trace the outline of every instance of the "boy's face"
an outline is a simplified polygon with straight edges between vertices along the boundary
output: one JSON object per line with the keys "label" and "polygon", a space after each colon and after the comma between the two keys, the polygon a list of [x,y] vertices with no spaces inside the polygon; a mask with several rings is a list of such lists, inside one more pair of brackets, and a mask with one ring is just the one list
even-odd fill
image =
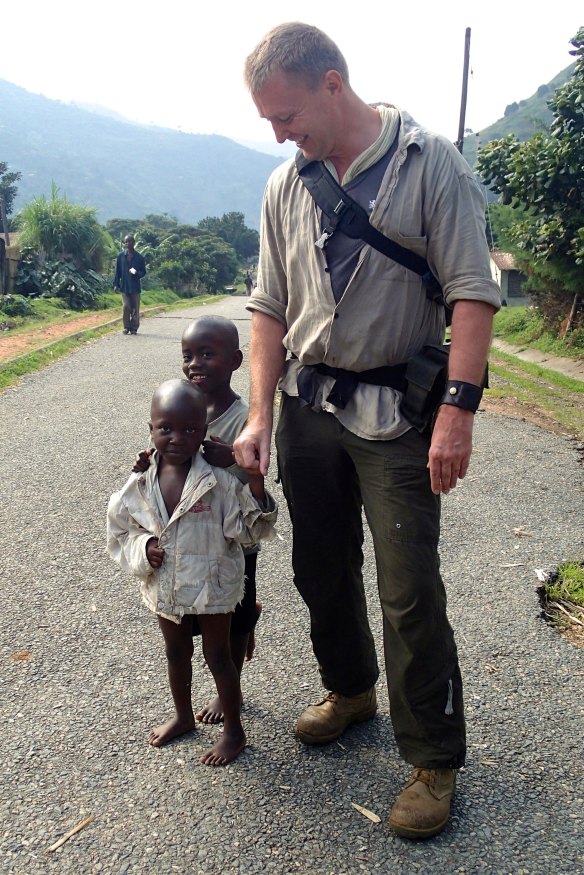
{"label": "boy's face", "polygon": [[204,439],[206,431],[206,407],[202,404],[196,404],[187,395],[166,400],[155,398],[152,403],[150,429],[151,435],[154,445],[166,462],[172,465],[182,465],[189,461],[198,451]]}
{"label": "boy's face", "polygon": [[239,349],[234,349],[227,335],[221,328],[208,325],[195,325],[184,333],[181,341],[183,362],[182,369],[186,378],[195,385],[199,387],[204,394],[212,394],[229,385],[233,371],[240,367],[243,355]]}

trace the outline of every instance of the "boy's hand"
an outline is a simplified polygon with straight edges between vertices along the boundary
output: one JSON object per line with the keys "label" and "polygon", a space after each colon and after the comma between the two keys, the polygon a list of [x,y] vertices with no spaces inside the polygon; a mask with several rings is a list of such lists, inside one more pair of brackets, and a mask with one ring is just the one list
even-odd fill
{"label": "boy's hand", "polygon": [[266,495],[264,485],[264,476],[256,472],[255,474],[248,474],[248,484],[253,497],[261,504],[265,504],[266,500]]}
{"label": "boy's hand", "polygon": [[218,437],[211,435],[209,439],[204,441],[202,445],[202,450],[204,458],[210,465],[214,465],[218,467],[225,468],[232,466],[235,462],[232,447],[228,444],[224,442]]}
{"label": "boy's hand", "polygon": [[132,468],[132,473],[143,473],[149,469],[150,465],[150,457],[152,453],[152,449],[148,449],[138,453],[134,464]]}
{"label": "boy's hand", "polygon": [[153,537],[148,540],[146,547],[146,556],[150,564],[154,568],[160,568],[164,558],[164,550],[158,547],[158,538]]}

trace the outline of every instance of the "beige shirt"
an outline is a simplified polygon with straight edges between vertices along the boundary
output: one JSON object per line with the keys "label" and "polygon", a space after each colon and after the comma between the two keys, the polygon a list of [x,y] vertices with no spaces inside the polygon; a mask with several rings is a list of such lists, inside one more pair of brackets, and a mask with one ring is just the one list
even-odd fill
{"label": "beige shirt", "polygon": [[[419,276],[364,244],[357,266],[338,305],[335,301],[323,253],[314,243],[321,236],[320,212],[296,172],[293,158],[276,169],[268,181],[263,203],[258,283],[246,308],[267,314],[285,325],[284,346],[297,358],[286,361],[279,388],[291,395],[297,395],[296,376],[299,364],[324,363],[356,372],[406,362],[426,344],[440,344],[445,334],[444,308],[430,301]],[[450,142],[419,127],[407,113],[401,112],[398,147],[386,171],[370,219],[373,225],[398,243],[425,258],[441,284],[449,307],[461,299],[487,302],[497,309],[500,305],[500,290],[491,277],[485,231],[485,198],[467,163]],[[334,414],[347,429],[367,439],[392,439],[411,428],[398,409],[401,393],[390,388],[361,384],[343,411],[324,401],[335,380],[324,377],[318,407]]]}

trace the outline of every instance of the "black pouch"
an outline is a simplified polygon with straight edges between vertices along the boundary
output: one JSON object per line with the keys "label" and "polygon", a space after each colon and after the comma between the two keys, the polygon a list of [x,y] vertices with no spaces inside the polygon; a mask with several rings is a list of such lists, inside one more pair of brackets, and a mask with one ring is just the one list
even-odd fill
{"label": "black pouch", "polygon": [[448,370],[449,343],[439,346],[427,345],[408,362],[405,376],[407,384],[400,408],[402,413],[412,426],[422,433],[431,429],[435,413],[445,390]]}

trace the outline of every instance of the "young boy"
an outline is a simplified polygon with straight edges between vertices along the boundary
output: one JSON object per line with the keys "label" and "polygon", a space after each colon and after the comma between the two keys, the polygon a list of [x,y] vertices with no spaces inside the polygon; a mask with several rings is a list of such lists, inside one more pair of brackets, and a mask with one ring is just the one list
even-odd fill
{"label": "young boy", "polygon": [[199,452],[206,430],[207,407],[202,391],[187,381],[173,380],[163,383],[153,395],[149,425],[154,448],[146,474],[132,475],[124,487],[111,497],[108,509],[108,550],[113,559],[141,580],[142,601],[157,614],[166,645],[169,681],[176,712],[172,719],[152,730],[147,740],[156,747],[196,727],[191,698],[193,640],[191,627],[195,615],[201,632],[204,657],[216,683],[224,714],[224,731],[220,740],[199,759],[206,765],[224,765],[236,758],[246,744],[240,717],[241,693],[238,672],[231,658],[229,640],[231,614],[244,592],[244,560],[240,545],[272,538],[277,511],[274,500],[265,490],[262,476],[253,476],[245,486],[228,472],[211,468]]}
{"label": "young boy", "polygon": [[[241,366],[243,356],[240,349],[237,327],[233,322],[220,316],[203,316],[189,323],[182,336],[182,367],[185,377],[202,391],[207,405],[207,432],[210,438],[202,443],[202,452],[209,464],[229,469],[245,484],[248,476],[233,462],[232,444],[247,422],[248,408],[246,401],[236,394],[231,385],[232,373]],[[244,547],[245,567],[245,592],[243,600],[236,608],[232,618],[230,639],[232,659],[240,675],[246,658],[251,659],[255,644],[255,626],[261,611],[261,604],[256,601],[256,569],[259,546]],[[223,712],[219,695],[212,698],[195,716],[197,720],[206,723],[218,723],[223,720]],[[139,453],[139,458],[133,470],[147,471],[149,451]],[[198,633],[196,621],[193,632]]]}

